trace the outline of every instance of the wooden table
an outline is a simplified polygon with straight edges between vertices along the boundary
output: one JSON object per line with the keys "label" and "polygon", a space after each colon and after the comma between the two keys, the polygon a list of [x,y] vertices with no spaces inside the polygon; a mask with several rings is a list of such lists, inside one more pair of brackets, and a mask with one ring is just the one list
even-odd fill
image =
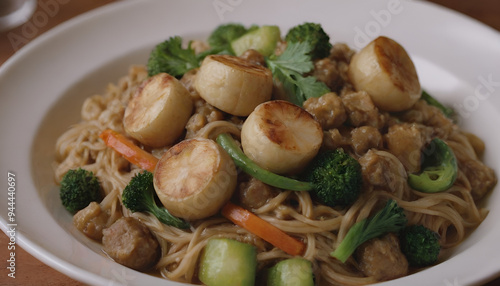
{"label": "wooden table", "polygon": [[[45,265],[20,248],[16,248],[16,278],[12,279],[7,277],[6,263],[8,239],[6,235],[2,233],[0,236],[0,285],[51,285],[55,286],[62,285],[84,285],[60,273]],[[63,22],[75,16],[103,5],[116,1],[117,0],[71,0],[67,1],[47,0],[39,0],[40,3],[37,11],[42,11],[42,5],[57,4],[57,10],[53,7],[52,12],[47,21],[44,25],[37,25],[35,30],[30,32],[29,37],[26,37],[14,47],[7,36],[8,32],[0,33],[0,65],[13,55],[15,51],[28,42],[46,31]],[[500,1],[496,0],[477,0],[473,1],[461,0],[430,0],[470,16],[500,31]],[[23,25],[10,31],[20,35],[22,34]],[[500,285],[500,278],[487,284],[491,286],[496,285]]]}

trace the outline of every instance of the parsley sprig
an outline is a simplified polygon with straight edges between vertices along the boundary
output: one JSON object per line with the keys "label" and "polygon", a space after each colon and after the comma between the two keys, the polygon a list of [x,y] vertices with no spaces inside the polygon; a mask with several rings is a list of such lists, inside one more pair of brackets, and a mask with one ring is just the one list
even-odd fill
{"label": "parsley sprig", "polygon": [[182,45],[183,39],[179,36],[174,36],[155,46],[149,57],[147,67],[149,76],[164,72],[178,78],[182,77],[185,73],[192,69],[197,68],[201,65],[202,60],[207,56],[211,54],[234,54],[230,45],[231,41],[256,28],[256,25],[246,29],[242,24],[226,24],[220,26],[212,32],[207,41],[211,48],[197,55],[191,45],[190,41],[185,49]]}
{"label": "parsley sprig", "polygon": [[191,43],[189,43],[187,48],[182,48],[182,38],[178,36],[174,36],[163,42],[157,45],[151,53],[148,62],[148,71],[149,77],[159,73],[164,72],[178,78],[191,69],[199,67],[200,63],[200,58],[196,55],[194,50],[191,47]]}
{"label": "parsley sprig", "polygon": [[271,71],[274,77],[282,83],[289,100],[293,103],[302,106],[303,102],[309,98],[314,97],[318,97],[330,91],[326,84],[317,80],[314,76],[302,76],[312,70],[314,67],[310,54],[312,47],[310,43],[306,42],[288,42],[287,47],[280,56],[273,55],[266,59],[267,66]]}

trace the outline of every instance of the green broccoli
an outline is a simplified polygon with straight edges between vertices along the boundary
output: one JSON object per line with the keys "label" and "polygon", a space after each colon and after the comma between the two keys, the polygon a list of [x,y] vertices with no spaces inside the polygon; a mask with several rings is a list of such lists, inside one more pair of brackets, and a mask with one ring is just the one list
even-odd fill
{"label": "green broccoli", "polygon": [[419,174],[408,174],[408,182],[411,188],[422,192],[431,193],[444,191],[450,188],[456,180],[458,172],[457,160],[451,148],[442,140],[436,137],[423,152],[422,172]]}
{"label": "green broccoli", "polygon": [[187,48],[182,48],[182,38],[178,36],[175,36],[155,46],[155,47],[150,54],[147,64],[148,75],[153,76],[159,73],[167,73],[174,77],[179,78],[187,72],[192,69],[199,67],[200,65],[201,58],[195,54],[195,52],[191,47],[191,43],[189,43]]}
{"label": "green broccoli", "polygon": [[303,180],[310,182],[315,186],[312,190],[314,196],[316,196],[320,201],[329,206],[346,206],[351,204],[358,198],[362,184],[362,178],[361,167],[357,160],[352,157],[342,149],[338,149],[324,152],[315,157],[302,175]]}
{"label": "green broccoli", "polygon": [[147,170],[134,176],[122,192],[122,202],[124,206],[133,212],[149,212],[158,218],[162,223],[183,229],[190,228],[189,224],[181,219],[173,216],[163,207],[158,207],[155,201],[155,193],[153,181],[153,174]]}
{"label": "green broccoli", "polygon": [[429,266],[433,264],[437,261],[441,248],[439,241],[439,235],[435,232],[422,225],[412,225],[404,228],[399,235],[400,247],[402,252],[406,257],[410,266],[421,267]]}
{"label": "green broccoli", "polygon": [[248,174],[269,185],[286,190],[301,191],[311,191],[316,198],[322,203],[333,207],[338,206],[342,207],[353,203],[359,195],[362,184],[361,168],[358,162],[342,150],[337,150],[324,153],[315,157],[305,173],[303,177],[309,181],[301,181],[275,174],[260,167],[254,162],[249,159],[236,144],[235,140],[228,134],[220,134],[216,140],[222,147],[232,158],[237,166]]}
{"label": "green broccoli", "polygon": [[306,23],[293,27],[289,30],[285,38],[286,42],[309,42],[312,46],[312,50],[310,53],[313,59],[325,58],[330,54],[330,50],[332,47],[329,35],[325,32],[320,24],[307,22]]}
{"label": "green broccoli", "polygon": [[60,187],[60,198],[64,207],[70,212],[74,213],[88,206],[92,202],[101,200],[101,187],[97,178],[93,172],[80,168],[76,169],[70,170],[63,176]]}
{"label": "green broccoli", "polygon": [[392,200],[389,200],[383,209],[382,209],[372,216],[355,223],[350,229],[342,241],[334,251],[330,255],[344,262],[349,258],[360,245],[369,240],[380,236],[387,233],[393,232],[397,233],[407,225],[407,219],[402,208],[397,205],[396,201]]}

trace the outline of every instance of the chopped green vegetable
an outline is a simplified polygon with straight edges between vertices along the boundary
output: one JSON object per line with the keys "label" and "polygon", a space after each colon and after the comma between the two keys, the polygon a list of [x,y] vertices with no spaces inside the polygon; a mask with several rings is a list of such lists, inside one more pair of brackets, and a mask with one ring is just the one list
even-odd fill
{"label": "chopped green vegetable", "polygon": [[257,266],[256,248],[252,245],[227,238],[212,238],[207,243],[202,253],[199,266],[199,280],[208,286],[223,286],[230,285],[253,286],[255,282]]}
{"label": "chopped green vegetable", "polygon": [[268,273],[267,282],[267,286],[314,286],[314,277],[312,269],[312,265],[310,261],[300,257],[295,257],[278,262],[276,265],[269,269]]}
{"label": "chopped green vegetable", "polygon": [[60,198],[64,207],[70,212],[74,213],[88,206],[91,202],[100,200],[101,196],[101,188],[97,177],[90,171],[80,168],[76,169],[70,170],[64,175],[61,181],[60,192]]}
{"label": "chopped green vegetable", "polygon": [[330,255],[344,262],[352,255],[357,248],[359,246],[370,239],[375,238],[387,233],[393,232],[397,233],[407,225],[407,219],[402,208],[397,205],[396,201],[390,199],[382,210],[379,211],[374,215],[368,218],[362,220],[354,224],[350,229],[342,241],[334,251]]}
{"label": "chopped green vegetable", "polygon": [[216,140],[232,158],[237,166],[248,174],[269,185],[286,190],[301,191],[312,191],[313,195],[324,204],[334,207],[339,206],[343,207],[355,201],[359,195],[362,184],[361,168],[358,162],[342,150],[337,150],[317,155],[307,168],[304,178],[310,181],[301,181],[275,174],[264,169],[259,166],[244,154],[242,150],[237,146],[234,139],[228,134],[220,134]]}
{"label": "chopped green vegetable", "polygon": [[455,112],[452,108],[444,106],[444,105],[425,91],[422,91],[422,93],[421,98],[425,100],[428,104],[436,107],[441,110],[443,114],[447,117],[451,119],[455,116]]}
{"label": "chopped green vegetable", "polygon": [[151,76],[161,73],[167,73],[174,77],[179,78],[191,69],[199,67],[200,65],[201,58],[195,54],[195,52],[191,47],[191,43],[189,43],[187,48],[182,48],[182,38],[176,35],[175,37],[171,37],[167,40],[157,45],[150,54],[147,65],[148,75]]}
{"label": "chopped green vegetable", "polygon": [[411,188],[422,192],[431,193],[444,191],[450,188],[456,180],[458,172],[457,160],[451,148],[442,140],[436,137],[423,152],[422,172],[419,174],[408,174],[408,182]]}
{"label": "chopped green vegetable", "polygon": [[438,259],[441,248],[439,241],[439,236],[438,234],[422,225],[412,225],[404,228],[399,235],[400,247],[402,252],[406,257],[410,266],[417,267],[423,267],[433,265]]}
{"label": "chopped green vegetable", "polygon": [[235,55],[239,56],[249,49],[253,49],[257,51],[264,56],[269,56],[274,53],[277,44],[281,37],[281,33],[278,26],[262,26],[258,28],[251,31],[232,41],[231,44],[232,50],[234,51]]}
{"label": "chopped green vegetable", "polygon": [[284,39],[289,43],[302,42],[307,42],[311,44],[312,48],[310,52],[312,59],[324,58],[328,56],[332,47],[329,35],[325,32],[320,24],[307,22],[306,23],[293,27],[290,29]]}
{"label": "chopped green vegetable", "polygon": [[210,46],[211,53],[224,53],[234,55],[235,53],[231,46],[231,42],[236,39],[248,32],[248,29],[241,24],[229,23],[218,26],[210,35],[207,41]]}
{"label": "chopped green vegetable", "polygon": [[314,65],[309,54],[313,48],[309,42],[289,42],[284,52],[280,56],[272,55],[266,59],[267,66],[272,72],[273,76],[281,82],[291,102],[297,105],[301,106],[306,99],[313,97],[318,97],[330,91],[326,84],[317,80],[314,76],[302,76],[313,69]]}
{"label": "chopped green vegetable", "polygon": [[246,173],[269,185],[287,190],[304,191],[310,190],[312,187],[312,183],[298,181],[290,178],[275,174],[264,169],[259,166],[244,154],[242,150],[237,145],[234,139],[228,134],[222,133],[216,139],[217,143],[229,154],[235,163],[236,166],[240,168]]}
{"label": "chopped green vegetable", "polygon": [[183,229],[191,227],[188,223],[179,218],[172,216],[164,207],[158,207],[155,201],[155,193],[153,181],[153,174],[147,170],[134,176],[122,192],[122,202],[125,207],[133,212],[149,212],[158,218],[162,223]]}

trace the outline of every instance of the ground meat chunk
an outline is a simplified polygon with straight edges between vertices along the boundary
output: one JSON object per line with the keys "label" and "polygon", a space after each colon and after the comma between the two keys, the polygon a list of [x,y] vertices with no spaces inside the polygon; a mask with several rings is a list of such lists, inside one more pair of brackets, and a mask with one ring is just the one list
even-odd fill
{"label": "ground meat chunk", "polygon": [[350,138],[349,137],[346,133],[350,132],[344,128],[342,128],[342,132],[340,129],[331,129],[323,132],[324,134],[323,139],[322,148],[329,150],[334,150],[338,148],[349,148],[351,144]]}
{"label": "ground meat chunk", "polygon": [[366,153],[369,149],[373,148],[380,149],[383,147],[383,141],[382,136],[378,129],[374,127],[370,126],[361,126],[363,127],[354,128],[351,132],[351,141],[352,147],[355,153],[360,156]]}
{"label": "ground meat chunk", "polygon": [[338,70],[336,62],[329,58],[325,58],[317,61],[314,64],[313,76],[319,81],[324,83],[333,91],[337,91],[342,85],[343,81],[341,76]]}
{"label": "ground meat chunk", "polygon": [[253,49],[249,49],[244,52],[244,53],[240,55],[240,58],[242,58],[250,62],[250,63],[262,66],[266,66],[266,64],[265,59],[263,55],[257,51]]}
{"label": "ground meat chunk", "polygon": [[425,134],[426,127],[415,123],[403,123],[390,126],[387,133],[384,137],[388,150],[398,158],[408,171],[412,173],[417,172],[420,170],[422,151],[426,143],[430,142],[430,137]]}
{"label": "ground meat chunk", "polygon": [[349,63],[352,57],[355,53],[355,51],[350,48],[346,43],[335,43],[330,51],[330,55],[329,58],[334,59],[332,60]]}
{"label": "ground meat chunk", "polygon": [[366,125],[375,127],[380,128],[384,126],[386,118],[385,114],[380,114],[377,107],[374,104],[371,98],[367,92],[363,91],[357,92],[347,92],[342,94],[341,97],[343,103],[346,109],[348,117],[348,122],[353,126],[357,127]]}
{"label": "ground meat chunk", "polygon": [[404,255],[400,250],[399,241],[396,235],[392,233],[390,233],[381,237],[370,240],[359,246],[356,251],[356,255],[359,265],[359,267],[365,275],[374,277],[378,281],[384,281],[402,277],[408,273],[408,262]]}
{"label": "ground meat chunk", "polygon": [[259,208],[265,204],[271,199],[276,196],[277,192],[274,188],[252,177],[247,180],[239,183],[237,190],[237,195],[242,205],[247,208],[251,209],[255,209]]}
{"label": "ground meat chunk", "polygon": [[84,233],[87,236],[97,241],[101,241],[103,234],[103,229],[105,229],[109,218],[109,214],[101,209],[99,203],[95,202],[91,202],[88,206],[81,210],[76,213],[73,217],[73,223],[77,229]]}
{"label": "ground meat chunk", "polygon": [[408,122],[419,123],[428,126],[434,127],[433,131],[435,136],[445,139],[455,130],[457,129],[457,127],[450,118],[448,118],[436,107],[429,105],[423,100],[418,100],[415,104],[411,109],[403,113],[400,117],[403,121]]}
{"label": "ground meat chunk", "polygon": [[195,100],[195,113],[191,116],[186,125],[186,138],[193,138],[200,129],[204,127],[208,123],[224,119],[224,114],[219,110],[207,103],[203,99]]}
{"label": "ground meat chunk", "polygon": [[478,160],[469,160],[460,162],[458,162],[460,169],[464,171],[465,174],[471,185],[471,192],[474,200],[479,200],[491,190],[497,183],[497,179],[493,169],[490,168],[480,161]]}
{"label": "ground meat chunk", "polygon": [[[452,138],[446,142],[453,152],[457,160],[458,168],[464,174],[470,185],[471,189],[471,193],[474,199],[475,200],[479,200],[495,186],[497,182],[495,171],[483,163],[477,153],[482,153],[484,150],[484,144],[482,147],[482,142],[479,138],[471,139],[470,135],[463,132],[452,134]],[[472,144],[471,140],[480,140]],[[478,145],[475,148],[474,145]]]}
{"label": "ground meat chunk", "polygon": [[370,149],[366,154],[359,158],[358,162],[359,162],[362,168],[362,175],[366,185],[371,187],[384,189],[394,194],[399,198],[407,186],[407,173],[402,164],[395,156],[388,152]]}
{"label": "ground meat chunk", "polygon": [[103,249],[112,259],[121,264],[136,270],[143,271],[153,266],[157,261],[159,257],[160,251],[158,242],[145,225],[135,218],[129,217],[123,217],[107,228],[103,232]]}
{"label": "ground meat chunk", "polygon": [[303,106],[320,124],[323,129],[327,130],[341,126],[345,121],[347,117],[345,109],[341,99],[336,93],[330,92],[316,98],[309,98],[304,102]]}

